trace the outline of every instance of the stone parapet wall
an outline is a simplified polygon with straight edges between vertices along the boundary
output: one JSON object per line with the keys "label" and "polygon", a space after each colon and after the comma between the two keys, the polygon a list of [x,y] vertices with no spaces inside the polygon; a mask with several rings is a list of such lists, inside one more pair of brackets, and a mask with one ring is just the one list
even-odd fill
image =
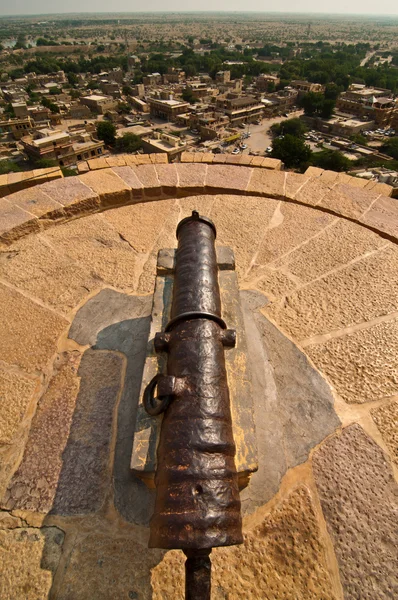
{"label": "stone parapet wall", "polygon": [[[398,201],[383,194],[386,190],[383,183],[367,188],[358,187],[355,179],[342,174],[326,171],[319,175],[301,174],[252,167],[221,164],[184,163],[164,164],[154,162],[160,155],[127,156],[127,158],[119,157],[93,159],[93,169],[77,176],[49,182],[11,194],[0,199],[0,242],[6,244],[33,231],[43,230],[55,223],[120,206],[177,197],[185,197],[201,194],[234,194],[267,198],[276,198],[313,207],[320,211],[346,218],[377,232],[394,241],[398,240]],[[149,161],[151,156],[153,162],[138,165],[134,161]],[[129,159],[131,167],[123,164]]]}
{"label": "stone parapet wall", "polygon": [[38,169],[30,171],[13,172],[6,174],[0,176],[0,198],[24,189],[45,183],[45,182],[63,178],[63,173],[59,167],[48,167],[50,168]]}

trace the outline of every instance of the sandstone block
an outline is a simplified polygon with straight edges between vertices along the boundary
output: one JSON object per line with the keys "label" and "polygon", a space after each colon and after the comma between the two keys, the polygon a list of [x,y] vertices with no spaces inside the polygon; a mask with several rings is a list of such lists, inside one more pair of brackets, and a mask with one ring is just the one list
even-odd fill
{"label": "sandstone block", "polygon": [[341,435],[336,435],[326,441],[313,457],[314,472],[323,511],[338,561],[340,569],[340,576],[345,598],[349,600],[364,598],[385,600],[393,598],[398,594],[398,584],[396,576],[398,565],[397,547],[398,541],[396,522],[397,498],[398,489],[390,467],[383,452],[369,436],[356,424],[344,429]]}
{"label": "sandstone block", "polygon": [[398,284],[398,251],[395,246],[389,245],[375,253],[324,277],[306,286],[301,290],[290,295],[284,307],[272,309],[272,313],[282,327],[297,339],[305,339],[314,336],[324,334],[383,316],[398,310],[398,297],[396,292]]}
{"label": "sandstone block", "polygon": [[113,155],[115,156],[110,156],[105,158],[108,167],[117,167],[126,166],[126,161],[123,155]]}
{"label": "sandstone block", "polygon": [[144,196],[150,198],[155,198],[161,196],[161,186],[158,179],[157,174],[156,167],[152,164],[145,164],[135,168],[135,173],[142,184],[144,192]]}
{"label": "sandstone block", "polygon": [[21,209],[5,198],[0,198],[0,240],[1,240],[7,243],[24,235],[29,232],[38,231],[39,227],[38,219],[32,214]]}
{"label": "sandstone block", "polygon": [[179,184],[178,186],[180,194],[184,194],[203,193],[205,185],[206,175],[208,167],[206,164],[176,164],[179,180]]}
{"label": "sandstone block", "polygon": [[194,153],[188,152],[182,152],[181,157],[180,159],[181,163],[193,163],[194,161]]}
{"label": "sandstone block", "polygon": [[84,297],[99,285],[98,278],[93,277],[90,272],[63,255],[56,252],[46,243],[36,236],[29,236],[11,245],[8,251],[0,254],[0,278],[8,282],[32,296],[38,298],[46,304],[67,315],[72,309],[82,301]]}
{"label": "sandstone block", "polygon": [[323,197],[321,201],[318,205],[322,207],[330,209],[339,214],[353,218],[359,218],[369,207],[379,194],[368,190],[359,188],[346,184],[336,184],[333,188],[327,195]]}
{"label": "sandstone block", "polygon": [[177,194],[178,178],[176,164],[156,164],[155,167],[156,172],[163,194],[169,196],[173,196]]}
{"label": "sandstone block", "polygon": [[102,285],[102,281],[121,289],[131,289],[133,285],[136,266],[136,253],[128,242],[123,239],[115,229],[105,219],[102,215],[93,215],[82,219],[78,219],[47,230],[43,236],[57,251],[63,253],[78,264]]}
{"label": "sandstone block", "polygon": [[297,191],[294,199],[308,205],[315,206],[319,204],[323,199],[330,191],[332,184],[329,184],[323,181],[318,177],[310,178],[304,186]]}
{"label": "sandstone block", "polygon": [[380,431],[385,442],[391,453],[392,460],[398,465],[398,402],[395,401],[375,409],[370,410],[372,417]]}
{"label": "sandstone block", "polygon": [[373,205],[359,220],[364,223],[373,227],[398,239],[398,199],[390,198],[384,196],[380,196]]}
{"label": "sandstone block", "polygon": [[360,403],[369,402],[388,397],[398,393],[398,382],[396,376],[398,365],[398,322],[396,319],[375,325],[367,329],[327,341],[326,343],[307,346],[305,350],[318,369],[323,372],[341,397],[347,402]]}
{"label": "sandstone block", "polygon": [[58,202],[54,200],[43,190],[43,186],[37,186],[37,187],[25,189],[12,194],[10,198],[13,204],[39,218],[45,216],[49,213],[62,210],[62,205]]}
{"label": "sandstone block", "polygon": [[0,304],[3,314],[10,315],[9,319],[2,319],[0,325],[0,359],[6,363],[17,365],[29,372],[33,372],[45,368],[55,352],[58,337],[68,324],[67,320],[51,311],[40,306],[16,291],[0,284]]}
{"label": "sandstone block", "polygon": [[212,165],[208,167],[206,180],[205,184],[207,189],[210,193],[232,193],[235,191],[245,191],[249,181],[251,173],[251,169],[242,167],[238,169],[234,166],[230,165]]}
{"label": "sandstone block", "polygon": [[254,169],[252,172],[251,178],[247,188],[247,192],[256,193],[262,196],[265,196],[273,198],[284,198],[286,172],[271,171],[267,169]]}
{"label": "sandstone block", "polygon": [[46,183],[39,189],[44,191],[47,196],[64,207],[64,214],[71,215],[95,211],[99,209],[99,196],[86,185],[82,183],[78,177],[70,177]]}
{"label": "sandstone block", "polygon": [[28,406],[38,383],[36,379],[30,379],[19,374],[0,368],[0,386],[2,401],[2,407],[0,417],[0,446],[11,443],[25,415]]}
{"label": "sandstone block", "polygon": [[99,157],[101,158],[97,158],[89,159],[87,162],[90,170],[96,170],[101,169],[108,168],[108,164],[105,157]]}
{"label": "sandstone block", "polygon": [[[91,171],[79,176],[81,182],[91,188],[91,190],[99,196],[101,205],[102,207],[107,208],[117,205],[129,203],[132,199],[131,186],[126,184],[121,177],[116,174],[111,168],[105,168],[95,172]],[[115,167],[120,168],[124,167]]]}
{"label": "sandstone block", "polygon": [[49,597],[53,579],[61,556],[64,533],[56,527],[44,527],[40,529],[34,528],[17,528],[13,530],[0,531],[0,559],[2,566],[2,574],[0,590],[2,598],[10,600],[44,600]]}
{"label": "sandstone block", "polygon": [[137,201],[143,198],[144,190],[144,185],[140,180],[137,175],[137,171],[136,167],[129,166],[121,167],[115,167],[111,170],[121,178],[123,182],[131,188],[132,197]]}

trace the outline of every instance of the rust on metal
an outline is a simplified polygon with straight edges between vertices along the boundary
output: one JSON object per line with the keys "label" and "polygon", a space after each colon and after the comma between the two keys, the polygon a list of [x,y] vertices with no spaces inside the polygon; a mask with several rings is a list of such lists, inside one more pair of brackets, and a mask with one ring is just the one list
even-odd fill
{"label": "rust on metal", "polygon": [[[164,413],[157,452],[157,468],[155,477],[156,495],[155,508],[150,524],[150,547],[184,550],[187,556],[186,598],[210,598],[210,548],[242,543],[242,529],[238,480],[234,459],[235,453],[224,352],[224,348],[234,346],[236,339],[235,331],[227,329],[222,317],[217,262],[215,248],[216,229],[211,221],[194,211],[191,217],[182,220],[177,227],[178,248],[176,254],[171,319],[164,331],[155,335],[156,352],[167,352],[167,374],[157,374],[144,393],[144,405],[150,415]],[[194,589],[200,589],[200,595],[195,595]],[[204,595],[208,586],[208,596]]]}

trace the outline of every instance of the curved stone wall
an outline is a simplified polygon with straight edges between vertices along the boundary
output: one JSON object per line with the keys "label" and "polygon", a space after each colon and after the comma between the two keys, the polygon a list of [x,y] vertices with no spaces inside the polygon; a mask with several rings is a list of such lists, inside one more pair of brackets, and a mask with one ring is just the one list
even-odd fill
{"label": "curved stone wall", "polygon": [[[214,551],[213,598],[378,599],[396,596],[396,535],[393,512],[396,499],[398,364],[398,255],[397,200],[342,182],[341,175],[300,175],[247,166],[182,163],[108,167],[27,189],[0,201],[3,246],[0,253],[0,304],[4,316],[0,326],[0,382],[3,403],[0,415],[0,556],[8,576],[0,576],[5,598],[107,599],[111,597],[173,599],[182,597],[183,573],[181,553],[150,550],[146,548],[148,532],[141,514],[148,510],[136,488],[124,497],[117,491],[130,479],[128,448],[133,429],[127,403],[139,383],[140,361],[146,342],[158,249],[175,246],[175,224],[195,208],[217,222],[218,243],[234,247],[240,288],[259,292],[269,300],[254,308],[259,335],[266,342],[276,335],[270,377],[264,372],[264,393],[269,403],[282,387],[286,403],[295,390],[284,378],[285,369],[292,375],[292,362],[277,337],[278,327],[293,343],[298,391],[311,376],[310,364],[326,378],[333,394],[336,423],[323,428],[332,434],[302,433],[299,406],[278,422],[288,443],[272,456],[261,455],[256,489],[266,485],[270,460],[275,471],[280,457],[287,459],[290,443],[313,445],[311,436],[318,435],[315,448],[286,472],[275,495],[246,515],[244,546]],[[307,396],[301,412],[316,426],[317,395]],[[124,516],[123,503],[136,505],[134,523]],[[78,320],[78,311],[90,299],[90,320]],[[259,439],[271,432],[259,426]],[[74,320],[74,340],[67,337]]]}

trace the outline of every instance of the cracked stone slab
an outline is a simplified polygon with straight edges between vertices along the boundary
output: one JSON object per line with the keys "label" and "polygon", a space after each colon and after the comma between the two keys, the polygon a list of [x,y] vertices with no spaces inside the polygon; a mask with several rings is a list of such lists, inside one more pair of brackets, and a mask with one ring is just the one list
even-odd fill
{"label": "cracked stone slab", "polygon": [[313,465],[316,484],[319,492],[322,508],[340,568],[340,575],[345,600],[388,600],[398,597],[398,548],[397,505],[398,487],[394,479],[390,464],[382,450],[363,430],[359,425],[355,424],[344,429],[342,433],[329,438],[313,456]]}
{"label": "cracked stone slab", "polygon": [[380,431],[385,442],[391,453],[392,459],[398,466],[398,402],[396,401],[372,410],[371,411],[371,415]]}

